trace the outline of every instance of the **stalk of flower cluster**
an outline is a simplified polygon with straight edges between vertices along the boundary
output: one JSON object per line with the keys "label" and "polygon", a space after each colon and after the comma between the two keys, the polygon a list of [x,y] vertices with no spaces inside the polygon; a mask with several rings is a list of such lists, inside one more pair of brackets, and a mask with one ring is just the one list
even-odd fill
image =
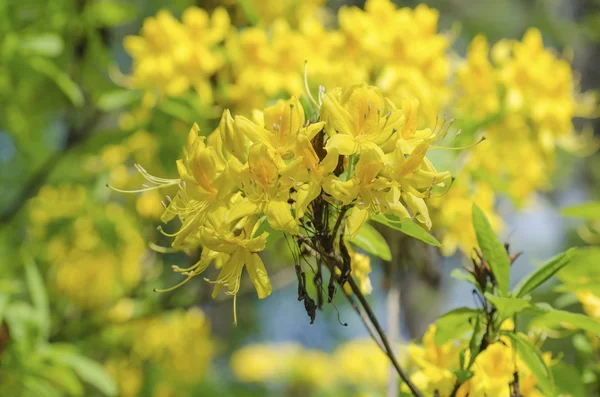
{"label": "stalk of flower cluster", "polygon": [[[399,363],[396,357],[386,334],[379,322],[370,305],[352,275],[348,275],[348,277],[336,277],[337,283],[342,287],[347,283],[358,300],[375,332],[378,338],[375,338],[373,334],[370,334],[374,340],[390,360],[396,371],[409,388],[414,396],[419,397],[423,397],[423,395],[414,384],[406,372]],[[340,256],[335,254],[333,250],[323,250],[316,246],[308,239],[299,235],[299,240],[322,258],[332,274],[336,274],[336,269],[341,270],[345,268],[344,261]],[[365,322],[367,328],[370,332],[372,328]],[[343,213],[339,214],[343,217]]]}

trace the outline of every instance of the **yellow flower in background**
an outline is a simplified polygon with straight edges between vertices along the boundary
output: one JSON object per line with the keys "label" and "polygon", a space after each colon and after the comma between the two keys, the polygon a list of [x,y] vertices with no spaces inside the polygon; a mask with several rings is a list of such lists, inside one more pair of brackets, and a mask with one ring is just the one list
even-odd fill
{"label": "yellow flower in background", "polygon": [[141,277],[141,266],[147,246],[138,231],[138,226],[128,215],[123,207],[113,203],[109,204],[94,202],[82,186],[65,185],[57,187],[45,186],[31,202],[31,234],[38,244],[45,244],[47,248],[39,252],[41,258],[48,262],[50,283],[59,294],[72,300],[82,309],[91,309],[106,308],[139,284]]}
{"label": "yellow flower in background", "polygon": [[469,181],[467,175],[463,176],[459,175],[451,187],[443,196],[426,200],[432,207],[432,219],[436,231],[441,237],[442,251],[443,255],[452,255],[459,249],[464,253],[468,253],[478,245],[474,229],[472,225],[472,203],[474,202],[484,211],[494,230],[501,231],[503,226],[503,221],[495,211],[495,200],[496,196],[493,190],[488,184]]}
{"label": "yellow flower in background", "polygon": [[453,371],[459,368],[459,352],[464,349],[464,343],[456,343],[452,341],[440,346],[437,345],[434,340],[436,331],[436,325],[431,325],[426,332],[423,338],[422,346],[412,344],[408,346],[409,358],[409,362],[414,365],[417,369],[411,377],[419,389],[429,394],[433,394],[436,390],[442,396],[450,396],[456,381],[456,377]]}
{"label": "yellow flower in background", "polygon": [[325,353],[317,350],[307,349],[295,344],[256,344],[243,347],[234,353],[231,358],[231,369],[238,380],[249,383],[284,383],[307,385],[313,388],[328,388],[333,387],[331,370],[333,366],[330,357]]}
{"label": "yellow flower in background", "polygon": [[139,36],[128,36],[124,43],[126,49],[134,59],[132,85],[137,88],[145,90],[156,90],[162,95],[178,97],[186,94],[190,88],[194,88],[203,104],[213,104],[212,88],[209,80],[224,64],[224,56],[217,46],[222,42],[229,31],[230,21],[227,12],[221,8],[217,8],[210,17],[205,10],[195,7],[189,7],[183,14],[181,23],[165,10],[160,11],[157,15],[146,20]]}
{"label": "yellow flower in background", "polygon": [[198,309],[190,309],[186,311],[181,310],[168,313],[142,321],[134,326],[135,336],[133,340],[133,353],[142,360],[147,360],[163,369],[163,376],[170,381],[179,381],[189,384],[197,383],[204,375],[209,367],[215,352],[213,342],[210,337],[210,327],[204,313]]}
{"label": "yellow flower in background", "polygon": [[406,8],[398,8],[389,0],[367,0],[364,11],[354,7],[341,7],[338,16],[340,29],[346,37],[352,61],[361,64],[375,76],[373,82],[387,95],[397,103],[404,99],[416,97],[422,103],[421,122],[433,122],[448,101],[450,92],[447,85],[450,74],[450,64],[447,52],[450,40],[437,32],[438,11],[421,4],[414,9]]}
{"label": "yellow flower in background", "polygon": [[115,380],[119,388],[120,396],[125,397],[134,397],[138,396],[143,384],[143,372],[141,363],[131,359],[132,358],[114,358],[105,363],[105,367],[107,371]]}
{"label": "yellow flower in background", "polygon": [[249,0],[248,5],[259,18],[260,24],[267,25],[278,19],[286,19],[289,23],[296,24],[306,18],[314,17],[319,12],[321,8],[328,0],[284,0],[276,2],[267,2],[260,0]]}
{"label": "yellow flower in background", "polygon": [[[340,380],[345,383],[354,386],[359,386],[373,388],[379,390],[386,384],[389,367],[389,360],[373,340],[355,340],[343,344],[336,349],[333,353],[333,360],[338,371],[338,375]],[[401,354],[399,358],[401,366],[403,365],[404,358]]]}
{"label": "yellow flower in background", "polygon": [[503,40],[493,45],[490,50],[485,38],[477,36],[470,45],[466,60],[457,69],[457,115],[468,120],[467,127],[482,130],[490,144],[484,149],[474,150],[467,166],[468,172],[488,181],[493,188],[506,194],[518,204],[523,205],[535,191],[546,190],[550,187],[551,176],[554,171],[554,155],[557,145],[571,148],[573,142],[578,139],[574,133],[573,118],[577,116],[591,116],[590,98],[584,99],[579,93],[570,65],[566,60],[558,58],[551,50],[544,48],[540,31],[532,28],[528,30],[521,41]]}

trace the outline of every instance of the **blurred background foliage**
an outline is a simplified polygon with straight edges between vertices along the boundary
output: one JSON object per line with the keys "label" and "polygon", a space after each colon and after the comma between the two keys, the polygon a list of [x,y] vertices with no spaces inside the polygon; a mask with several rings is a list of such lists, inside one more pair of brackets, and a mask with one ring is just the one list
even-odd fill
{"label": "blurred background foliage", "polygon": [[[304,57],[285,30],[298,27],[302,16],[327,2],[319,12],[328,25],[335,26],[339,7],[364,4],[360,1],[234,1],[0,0],[0,293],[0,396],[148,396],[381,395],[387,378],[387,358],[371,343],[349,307],[327,308],[316,325],[309,327],[305,312],[295,300],[293,268],[284,266],[291,258],[272,250],[274,297],[259,304],[248,285],[242,288],[238,311],[240,327],[233,327],[230,301],[211,301],[208,286],[199,279],[170,293],[158,294],[152,289],[169,287],[178,281],[169,266],[191,264],[188,255],[168,251],[169,240],[157,232],[165,191],[126,196],[107,189],[106,184],[128,188],[142,185],[143,179],[131,166],[140,163],[153,175],[175,176],[174,159],[179,158],[190,124],[196,121],[206,133],[216,128],[221,108],[235,106],[240,113],[265,105],[263,98],[298,89],[303,80],[285,75],[287,57]],[[555,0],[503,1],[433,0],[424,2],[440,11],[439,31],[452,33],[455,50],[463,55],[474,36],[482,32],[492,43],[503,38],[520,39],[529,25],[541,28],[546,44],[574,57],[574,68],[580,74],[582,89],[597,88],[600,77],[600,2],[592,0],[564,1]],[[600,158],[590,157],[564,160],[553,181],[556,189],[536,198],[520,214],[509,202],[500,203],[517,249],[542,260],[570,245],[599,246],[600,218],[586,211],[582,220],[560,218],[555,209],[562,205],[600,197]],[[145,88],[143,77],[131,79],[132,58],[141,44],[126,36],[138,34],[145,20],[162,10],[201,26],[210,17],[210,28],[203,32],[203,58],[190,75],[162,88],[173,95],[159,101],[153,88]],[[463,261],[457,256],[442,261],[439,269],[403,270],[403,338],[420,338],[430,320],[446,309],[469,303],[470,295],[451,293],[455,283],[447,274]],[[560,288],[548,288],[537,298],[579,308],[600,319],[600,293],[587,265],[580,273],[564,274]],[[577,365],[589,391],[600,388],[597,339],[579,334],[571,341],[549,342],[549,346]],[[263,54],[265,66],[248,69],[263,37],[257,31],[244,38],[245,54],[223,44],[228,26],[267,26],[283,15],[289,26],[272,26],[277,54]],[[315,26],[303,27],[313,34],[315,46],[337,45],[321,41]],[[381,291],[371,297],[381,316],[385,318]],[[217,76],[226,56],[234,59],[234,67]],[[377,267],[371,283],[379,287],[386,273]],[[187,11],[192,5],[210,10],[206,16]],[[353,73],[342,64],[333,67],[333,74]],[[229,88],[226,80],[232,76],[246,83]],[[265,91],[262,96],[252,97],[253,84]],[[417,1],[395,1],[400,6],[416,7]],[[581,276],[593,286],[581,291]],[[597,124],[590,122],[584,126],[598,134]],[[276,67],[284,77],[263,72]],[[352,326],[345,328],[338,323],[338,315]],[[317,83],[321,65],[313,66]],[[425,301],[431,314],[421,315]],[[157,245],[149,250],[147,240]]]}

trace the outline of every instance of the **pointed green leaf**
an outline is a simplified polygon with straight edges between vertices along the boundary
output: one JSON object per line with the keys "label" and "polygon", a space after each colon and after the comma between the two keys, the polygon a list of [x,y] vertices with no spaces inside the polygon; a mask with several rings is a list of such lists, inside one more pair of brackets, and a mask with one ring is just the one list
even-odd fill
{"label": "pointed green leaf", "polygon": [[76,107],[81,107],[84,103],[84,97],[82,92],[78,85],[73,81],[69,75],[62,70],[51,61],[45,58],[37,57],[32,57],[29,61],[32,68],[41,74],[45,75],[51,79]]}
{"label": "pointed green leaf", "polygon": [[557,389],[564,395],[569,395],[573,397],[584,397],[588,396],[579,371],[574,367],[564,362],[558,362],[552,366],[552,371]]}
{"label": "pointed green leaf", "polygon": [[453,269],[450,274],[451,277],[455,279],[465,281],[471,284],[472,284],[479,289],[480,288],[474,276],[470,273],[461,269]]}
{"label": "pointed green leaf", "polygon": [[560,270],[572,261],[577,248],[572,248],[556,256],[521,280],[517,286],[513,290],[513,295],[520,298],[528,294],[538,287],[553,276]]}
{"label": "pointed green leaf", "polygon": [[565,207],[561,208],[560,212],[564,215],[568,216],[579,217],[591,220],[600,219],[600,201],[595,201],[593,202],[589,202],[582,204],[574,206]]}
{"label": "pointed green leaf", "polygon": [[48,297],[43,279],[32,257],[28,254],[24,254],[24,262],[27,285],[34,309],[36,310],[37,314],[36,318],[40,327],[40,337],[44,340],[48,339],[50,331],[50,317]]}
{"label": "pointed green leaf", "polygon": [[84,381],[92,385],[98,389],[104,394],[108,396],[116,396],[118,392],[117,386],[113,379],[109,376],[100,364],[84,356],[72,353],[68,353],[61,351],[57,351],[54,357],[56,359],[73,369],[78,376]]}
{"label": "pointed green leaf", "polygon": [[[600,322],[593,318],[583,314],[569,312],[567,311],[544,308],[543,314],[537,316],[532,321],[531,325],[550,328],[574,328],[579,329],[593,333],[600,336]],[[535,308],[539,308],[537,304]]]}
{"label": "pointed green leaf", "polygon": [[463,307],[461,308],[455,309],[443,315],[436,322],[436,333],[434,338],[436,345],[442,345],[450,341],[461,338],[467,334],[472,328],[471,319],[480,315],[481,311],[476,309]]}
{"label": "pointed green leaf", "polygon": [[516,314],[521,312],[526,309],[531,307],[530,303],[527,299],[512,297],[498,297],[486,292],[485,295],[486,299],[490,301],[496,308],[501,314],[505,318],[511,317]]}
{"label": "pointed green leaf", "polygon": [[101,95],[97,100],[96,105],[100,110],[107,111],[111,111],[119,109],[124,107],[141,99],[141,94],[139,91],[119,89],[107,92]]}
{"label": "pointed green leaf", "polygon": [[440,242],[436,238],[421,227],[417,224],[409,221],[405,222],[398,221],[394,219],[388,219],[387,217],[380,215],[375,215],[370,218],[374,221],[385,225],[393,229],[400,231],[405,234],[412,237],[422,241],[430,245],[438,247],[442,246]]}
{"label": "pointed green leaf", "polygon": [[537,380],[537,383],[544,395],[550,397],[555,395],[555,387],[552,373],[544,361],[540,352],[535,346],[525,339],[522,335],[511,332],[505,332],[504,335],[510,338],[517,353],[521,359],[528,367]]}
{"label": "pointed green leaf", "polygon": [[470,369],[479,353],[484,336],[486,332],[486,328],[481,326],[481,317],[477,315],[475,322],[474,328],[473,329],[473,333],[469,342],[469,346],[470,354],[469,362],[466,369]]}
{"label": "pointed green leaf", "polygon": [[30,55],[38,55],[48,57],[54,57],[58,56],[63,52],[64,44],[62,37],[55,33],[44,33],[35,36],[24,38],[20,43],[21,50]]}
{"label": "pointed green leaf", "polygon": [[478,243],[484,257],[490,266],[495,277],[499,288],[502,294],[507,296],[510,279],[510,260],[502,242],[498,239],[491,226],[486,216],[480,208],[473,202],[473,225],[475,229]]}
{"label": "pointed green leaf", "polygon": [[101,1],[92,2],[85,8],[84,15],[88,23],[97,26],[105,26],[109,27],[123,24],[133,19],[136,14],[136,8],[130,4],[120,1],[105,0]]}
{"label": "pointed green leaf", "polygon": [[352,239],[350,239],[351,242],[371,254],[377,256],[386,261],[391,261],[392,257],[391,251],[384,237],[371,225],[367,223],[364,223],[359,230],[356,236]]}

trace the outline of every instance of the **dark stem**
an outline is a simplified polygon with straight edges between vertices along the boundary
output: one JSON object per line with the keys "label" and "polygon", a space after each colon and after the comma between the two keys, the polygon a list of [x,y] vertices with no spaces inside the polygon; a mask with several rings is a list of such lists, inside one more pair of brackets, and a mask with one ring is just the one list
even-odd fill
{"label": "dark stem", "polygon": [[368,332],[371,337],[383,352],[385,348],[376,332],[365,313],[356,302],[351,294],[344,293],[353,308],[359,316]]}
{"label": "dark stem", "polygon": [[412,382],[407,374],[399,364],[391,347],[387,337],[369,304],[360,290],[353,277],[349,277],[347,280],[353,292],[357,297],[380,338],[385,348],[385,352],[391,361],[402,380],[406,383],[414,396],[419,397],[424,397]]}
{"label": "dark stem", "polygon": [[95,111],[79,128],[73,126],[68,132],[65,147],[59,152],[51,154],[41,167],[31,175],[17,196],[0,215],[0,225],[7,225],[16,216],[31,197],[35,196],[65,155],[65,154],[73,149],[83,142],[90,135],[91,131],[96,124],[100,116],[99,112]]}

